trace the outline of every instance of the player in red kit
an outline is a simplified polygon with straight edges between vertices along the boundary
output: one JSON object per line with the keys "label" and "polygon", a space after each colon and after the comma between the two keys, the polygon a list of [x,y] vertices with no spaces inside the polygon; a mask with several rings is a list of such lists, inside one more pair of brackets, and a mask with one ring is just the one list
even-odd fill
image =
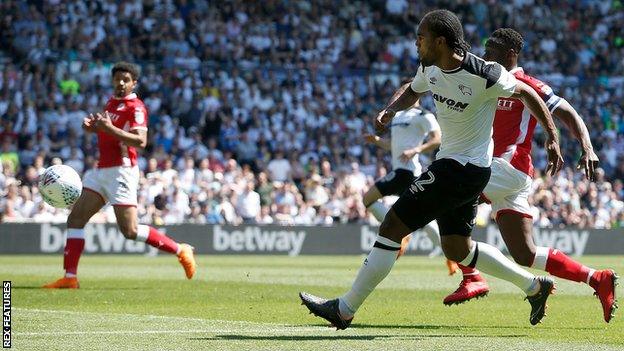
{"label": "player in red kit", "polygon": [[137,148],[144,148],[147,143],[147,111],[143,103],[133,91],[137,84],[139,75],[138,66],[125,62],[118,62],[112,69],[112,82],[115,94],[109,99],[103,112],[91,115],[83,120],[83,127],[86,131],[97,133],[100,157],[96,168],[84,175],[82,194],[73,207],[67,221],[67,239],[64,254],[65,277],[44,286],[44,288],[78,288],[77,269],[79,260],[85,244],[84,228],[92,216],[96,213],[108,202],[112,204],[120,231],[128,239],[142,241],[165,252],[176,254],[180,263],[183,267],[187,278],[191,280],[196,268],[192,247],[187,244],[179,244],[161,232],[150,226],[138,224],[137,207],[137,195],[139,180],[139,170],[137,164]]}
{"label": "player in red kit", "polygon": [[[498,105],[493,126],[494,154],[491,177],[483,193],[482,199],[491,204],[501,233],[512,256],[518,264],[546,271],[555,276],[573,281],[586,283],[593,288],[602,305],[604,320],[609,323],[617,307],[615,297],[615,285],[618,277],[612,269],[596,270],[585,266],[556,249],[536,246],[533,240],[532,231],[533,222],[528,201],[534,171],[531,159],[531,144],[536,121],[527,108],[520,100],[508,98],[499,98]],[[532,87],[542,98],[553,115],[565,124],[580,143],[583,151],[578,166],[590,181],[596,180],[594,172],[598,165],[598,158],[594,152],[586,126],[579,115],[569,103],[555,94],[549,86],[535,78],[527,75],[517,63],[518,57],[524,43],[521,34],[511,29],[505,28],[496,30],[487,41],[485,59],[497,62],[502,65],[519,80]],[[444,299],[444,303],[449,305],[463,302],[488,293],[489,287],[476,269],[459,265],[463,273],[463,278],[459,288]]]}

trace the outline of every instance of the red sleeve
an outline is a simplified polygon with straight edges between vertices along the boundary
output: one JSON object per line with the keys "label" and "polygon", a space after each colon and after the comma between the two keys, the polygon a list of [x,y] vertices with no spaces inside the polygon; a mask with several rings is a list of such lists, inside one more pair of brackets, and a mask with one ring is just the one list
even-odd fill
{"label": "red sleeve", "polygon": [[551,113],[560,105],[563,99],[555,94],[550,86],[543,82],[533,77],[526,75],[518,75],[515,77],[522,81],[534,89],[543,100]]}
{"label": "red sleeve", "polygon": [[133,105],[131,113],[129,120],[130,120],[130,130],[147,130],[148,120],[148,115],[147,110],[142,102]]}

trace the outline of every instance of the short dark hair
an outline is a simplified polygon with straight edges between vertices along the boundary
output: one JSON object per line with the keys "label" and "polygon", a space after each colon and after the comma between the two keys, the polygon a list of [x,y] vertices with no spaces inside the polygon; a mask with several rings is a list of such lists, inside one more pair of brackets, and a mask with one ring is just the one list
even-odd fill
{"label": "short dark hair", "polygon": [[111,74],[115,76],[115,73],[119,71],[123,72],[127,72],[131,75],[133,80],[138,80],[139,76],[139,69],[137,65],[128,62],[122,61],[120,61],[115,64],[111,70]]}
{"label": "short dark hair", "polygon": [[453,12],[446,10],[435,10],[429,12],[423,17],[422,22],[427,24],[430,31],[436,36],[442,36],[446,39],[447,45],[457,53],[461,55],[465,54],[466,52],[470,50],[470,45],[464,40],[463,27],[458,17]]}
{"label": "short dark hair", "polygon": [[520,33],[511,28],[501,28],[494,31],[489,38],[487,43],[493,44],[508,50],[513,49],[516,53],[520,53],[524,45],[524,39]]}

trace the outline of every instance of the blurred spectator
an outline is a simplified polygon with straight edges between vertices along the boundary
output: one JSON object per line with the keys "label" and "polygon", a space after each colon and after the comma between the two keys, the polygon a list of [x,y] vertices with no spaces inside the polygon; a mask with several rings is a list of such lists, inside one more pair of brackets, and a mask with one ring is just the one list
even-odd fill
{"label": "blurred spectator", "polygon": [[[239,0],[224,2],[133,2],[118,6],[116,2],[98,0],[72,7],[60,1],[27,3],[13,0],[1,1],[0,73],[0,204],[6,221],[63,221],[67,213],[42,204],[35,179],[49,164],[63,162],[83,174],[93,167],[98,155],[93,134],[84,134],[79,125],[87,114],[100,111],[110,92],[110,67],[120,59],[139,62],[143,69],[138,92],[149,108],[149,147],[142,153],[139,214],[142,221],[158,224],[185,222],[237,224],[252,218],[260,223],[325,225],[369,220],[360,202],[361,192],[389,170],[390,156],[357,142],[361,134],[371,132],[375,115],[395,89],[402,74],[413,74],[419,65],[414,32],[422,15],[437,5],[433,2],[390,0],[366,2],[332,1],[273,1],[261,4]],[[624,77],[624,15],[620,2],[590,0],[577,2],[445,2],[445,7],[460,14],[473,53],[482,54],[484,40],[496,27],[520,27],[527,43],[520,57],[526,71],[546,81],[577,108],[587,125],[602,167],[599,180],[594,184],[569,167],[553,179],[537,173],[531,201],[537,226],[623,227],[624,163]],[[574,167],[580,148],[562,127],[561,145],[567,166]],[[537,128],[533,157],[537,169],[544,169],[546,160],[542,132]],[[113,217],[108,208],[95,216],[93,221],[108,221]],[[480,224],[488,223],[488,207],[480,207]],[[423,96],[422,106],[434,110],[432,96]],[[424,167],[432,161],[430,155],[420,155]]]}

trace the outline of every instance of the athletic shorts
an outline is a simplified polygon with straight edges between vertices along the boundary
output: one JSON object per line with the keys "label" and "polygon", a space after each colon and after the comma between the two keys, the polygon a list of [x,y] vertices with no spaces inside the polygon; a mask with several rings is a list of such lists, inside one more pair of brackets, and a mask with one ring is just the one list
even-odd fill
{"label": "athletic shorts", "polygon": [[105,202],[109,202],[114,206],[137,206],[137,195],[139,179],[139,171],[138,167],[123,167],[118,167],[96,168],[86,172],[83,178],[83,189],[87,189],[97,193],[102,197]]}
{"label": "athletic shorts", "polygon": [[528,199],[531,190],[532,180],[528,175],[515,168],[506,160],[498,157],[494,157],[491,166],[492,173],[489,181],[483,192],[483,196],[487,203],[491,204],[493,213],[495,213],[497,219],[500,214],[507,212],[518,213],[527,218],[532,218]]}
{"label": "athletic shorts", "polygon": [[451,159],[440,159],[433,162],[426,171],[413,181],[411,185],[406,189],[392,207],[396,214],[407,227],[412,231],[420,229],[433,220],[437,220],[440,230],[440,235],[458,235],[469,236],[474,226],[479,196],[487,184],[490,176],[490,167],[479,167],[469,163],[465,165]]}
{"label": "athletic shorts", "polygon": [[401,195],[410,185],[416,177],[412,171],[405,169],[400,169],[400,168],[392,171],[385,176],[386,177],[381,178],[375,182],[375,185],[380,192],[383,196],[396,195]]}

